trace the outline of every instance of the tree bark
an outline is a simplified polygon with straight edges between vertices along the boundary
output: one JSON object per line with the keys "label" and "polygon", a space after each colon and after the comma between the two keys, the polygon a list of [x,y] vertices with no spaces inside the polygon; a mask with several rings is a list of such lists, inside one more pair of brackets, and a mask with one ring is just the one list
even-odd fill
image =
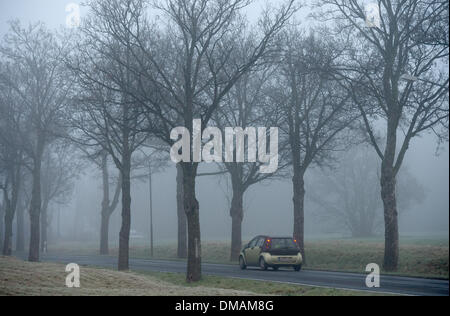
{"label": "tree bark", "polygon": [[230,212],[230,215],[232,219],[231,247],[230,261],[237,261],[242,247],[242,223],[244,214],[243,213],[243,196],[244,194],[242,185],[238,183],[233,183],[233,195]]}
{"label": "tree bark", "polygon": [[39,144],[36,156],[34,160],[34,166],[32,174],[32,194],[30,206],[30,236],[29,253],[28,260],[31,262],[39,262],[40,232],[40,223],[41,201],[41,173],[42,157],[44,146]]}
{"label": "tree bark", "polygon": [[124,150],[122,162],[122,168],[121,172],[122,178],[122,223],[119,240],[119,250],[118,267],[119,271],[129,270],[129,240],[131,225],[131,179],[130,175],[131,171],[131,157],[129,152]]}
{"label": "tree bark", "polygon": [[381,177],[380,181],[381,187],[381,196],[383,201],[384,211],[385,233],[385,248],[383,268],[387,271],[396,271],[398,266],[399,250],[398,214],[396,196],[396,174],[394,167],[396,153],[397,137],[397,130],[399,122],[399,115],[392,115],[388,120],[386,143],[386,146],[381,168]]}
{"label": "tree bark", "polygon": [[[40,196],[40,184],[34,183],[33,188],[32,198],[30,210],[30,233],[29,260],[31,262],[38,262],[39,260],[40,233],[40,207],[41,203]],[[34,182],[41,182],[37,180],[38,176],[36,174],[33,178],[37,179],[32,181]]]}
{"label": "tree bark", "polygon": [[3,247],[4,237],[3,239],[4,233],[4,201],[3,204],[0,204],[0,247],[2,247],[1,251],[2,250],[3,252]]}
{"label": "tree bark", "polygon": [[18,197],[20,190],[21,175],[21,171],[20,167],[15,166],[13,170],[10,170],[11,182],[11,198],[9,198],[7,189],[4,189],[5,203],[5,211],[4,224],[5,234],[3,244],[3,250],[2,252],[4,256],[11,256],[12,254],[13,225],[13,221],[15,216],[16,211],[18,202]]}
{"label": "tree bark", "polygon": [[385,238],[384,259],[383,269],[387,271],[396,271],[398,266],[399,248],[398,218],[397,201],[395,191],[396,181],[393,169],[383,165],[381,173],[381,197],[383,201],[384,211],[384,228],[385,230],[384,234]]}
{"label": "tree bark", "polygon": [[103,191],[103,198],[101,208],[101,216],[100,239],[100,247],[99,251],[100,255],[109,255],[109,229],[111,216],[114,212],[117,207],[120,197],[121,190],[122,184],[122,177],[120,174],[118,184],[117,182],[116,187],[112,202],[110,202],[110,187],[109,183],[108,156],[106,151],[102,156],[102,160],[101,167],[102,171]]}
{"label": "tree bark", "polygon": [[297,89],[297,82],[295,74],[293,74],[291,80],[292,99],[291,112],[288,118],[289,132],[289,140],[292,154],[293,172],[293,195],[294,219],[293,236],[300,248],[300,251],[303,258],[303,264],[306,264],[306,256],[304,244],[304,204],[305,190],[304,175],[308,164],[305,156],[302,162],[301,151],[301,126],[300,107],[298,103],[300,99]]}
{"label": "tree bark", "polygon": [[2,247],[2,255],[6,256],[10,256],[11,254],[11,246],[12,230],[11,207],[11,199],[10,199],[8,187],[4,187],[6,188],[3,188],[4,211],[4,215],[2,219],[3,221],[4,227],[4,231]]}
{"label": "tree bark", "polygon": [[102,157],[102,168],[103,190],[103,195],[101,217],[100,242],[100,255],[109,255],[109,222],[110,218],[109,209],[109,176],[107,162],[107,155],[105,152]]}
{"label": "tree bark", "polygon": [[299,245],[301,254],[302,254],[304,264],[306,261],[305,251],[304,244],[304,203],[305,193],[304,172],[302,172],[298,166],[294,165],[293,188],[293,194],[294,216],[294,231],[293,236]]}
{"label": "tree bark", "polygon": [[13,220],[14,218],[10,210],[7,209],[5,213],[5,218],[4,222],[5,226],[5,231],[2,254],[5,256],[11,256],[12,254],[12,246],[13,226]]}
{"label": "tree bark", "polygon": [[19,208],[17,210],[17,220],[16,225],[17,223],[16,242],[16,251],[17,251],[21,252],[25,250],[24,233],[24,208],[23,204],[20,204]]}
{"label": "tree bark", "polygon": [[177,191],[176,195],[177,203],[178,232],[178,241],[177,254],[178,258],[183,259],[187,258],[187,220],[186,213],[184,207],[183,181],[183,168],[179,163],[177,166],[177,179],[176,177],[177,185]]}
{"label": "tree bark", "polygon": [[195,185],[197,165],[189,163],[183,163],[183,182],[184,204],[185,212],[187,217],[188,229],[188,254],[187,277],[187,282],[196,282],[201,280],[201,239],[199,215],[199,204],[196,198]]}
{"label": "tree bark", "polygon": [[40,221],[41,223],[40,231],[41,235],[40,240],[40,249],[42,253],[43,253],[47,252],[48,240],[48,212],[47,214],[48,208],[48,201],[45,200],[42,206],[41,213]]}
{"label": "tree bark", "polygon": [[100,243],[100,255],[108,255],[109,253],[109,229],[110,215],[107,213],[103,213],[102,211],[101,222]]}
{"label": "tree bark", "polygon": [[399,250],[398,214],[395,189],[396,185],[396,180],[392,168],[383,168],[381,176],[381,194],[383,202],[384,210],[385,234],[385,243],[384,266],[385,271],[396,271],[398,266]]}

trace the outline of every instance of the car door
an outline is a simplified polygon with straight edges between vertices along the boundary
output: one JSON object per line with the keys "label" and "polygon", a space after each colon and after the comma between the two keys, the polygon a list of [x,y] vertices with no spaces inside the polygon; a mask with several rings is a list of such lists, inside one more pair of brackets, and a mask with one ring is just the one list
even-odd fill
{"label": "car door", "polygon": [[258,264],[259,256],[261,252],[261,250],[260,243],[262,246],[261,240],[265,240],[264,239],[259,237],[260,238],[255,238],[249,245],[247,260],[249,261],[248,265],[257,266]]}
{"label": "car door", "polygon": [[262,238],[259,238],[256,245],[254,254],[255,258],[255,264],[258,265],[259,265],[259,259],[262,252],[263,247],[266,239],[264,237],[260,237]]}
{"label": "car door", "polygon": [[259,239],[258,237],[254,239],[248,244],[248,246],[245,250],[245,252],[246,262],[248,266],[253,266],[257,264],[257,259],[255,259],[256,247]]}

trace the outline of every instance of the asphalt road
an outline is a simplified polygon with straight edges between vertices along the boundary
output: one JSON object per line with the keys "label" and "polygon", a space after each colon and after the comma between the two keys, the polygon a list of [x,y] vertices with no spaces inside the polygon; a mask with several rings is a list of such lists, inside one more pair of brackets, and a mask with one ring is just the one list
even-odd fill
{"label": "asphalt road", "polygon": [[[296,272],[291,269],[281,269],[278,271],[262,271],[257,268],[252,268],[242,271],[237,265],[215,264],[204,263],[202,266],[202,274],[253,280],[268,281],[311,286],[332,288],[365,291],[422,296],[449,296],[449,280],[443,280],[390,276],[381,276],[381,287],[377,289],[368,289],[365,284],[366,275],[362,274],[335,272],[304,270],[300,272]],[[42,262],[52,262],[66,264],[71,263],[75,263],[81,266],[92,266],[110,268],[115,269],[117,264],[117,257],[107,256],[88,256],[49,254],[41,255]],[[177,273],[185,273],[186,269],[186,262],[172,261],[137,259],[130,259],[130,269],[136,271],[166,272]]]}

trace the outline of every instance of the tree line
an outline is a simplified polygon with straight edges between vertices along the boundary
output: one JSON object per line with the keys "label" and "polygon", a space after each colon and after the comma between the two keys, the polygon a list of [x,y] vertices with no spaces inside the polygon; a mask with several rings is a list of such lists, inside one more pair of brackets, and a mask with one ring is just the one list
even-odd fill
{"label": "tree line", "polygon": [[[47,242],[48,206],[51,201],[62,201],[68,196],[77,173],[87,164],[96,166],[102,172],[103,196],[101,207],[101,254],[108,254],[109,219],[120,202],[122,219],[119,242],[118,270],[129,269],[129,246],[131,223],[131,185],[134,170],[148,163],[163,167],[175,142],[171,137],[171,129],[183,126],[193,135],[193,120],[201,120],[202,132],[208,127],[240,127],[244,131],[256,126],[279,127],[279,169],[273,174],[259,174],[260,163],[246,162],[217,164],[218,173],[202,174],[192,152],[189,162],[177,163],[178,256],[188,260],[186,279],[193,282],[201,279],[201,249],[200,206],[197,199],[196,180],[199,176],[228,175],[232,190],[230,213],[232,221],[230,260],[237,260],[242,246],[242,227],[245,193],[253,185],[279,178],[291,178],[293,194],[293,236],[299,243],[303,257],[307,259],[304,247],[305,213],[305,174],[313,166],[325,167],[337,160],[336,154],[366,142],[378,156],[380,192],[384,211],[385,249],[384,270],[396,270],[399,256],[397,177],[412,140],[428,132],[434,133],[440,143],[448,140],[448,2],[433,0],[378,0],[378,25],[368,23],[367,9],[360,0],[316,0],[312,6],[302,5],[295,0],[287,0],[263,10],[256,24],[250,23],[245,14],[250,0],[174,0],[160,1],[138,0],[93,0],[86,3],[89,13],[75,31],[53,32],[40,22],[24,26],[14,20],[0,47],[0,187],[2,191],[4,216],[3,254],[12,255],[12,225],[15,215],[23,217],[23,210],[28,208],[30,221],[29,261],[37,261]],[[313,23],[299,20],[299,13],[312,12]],[[343,177],[336,174],[337,187],[345,184]],[[117,171],[110,176],[111,164]]]}

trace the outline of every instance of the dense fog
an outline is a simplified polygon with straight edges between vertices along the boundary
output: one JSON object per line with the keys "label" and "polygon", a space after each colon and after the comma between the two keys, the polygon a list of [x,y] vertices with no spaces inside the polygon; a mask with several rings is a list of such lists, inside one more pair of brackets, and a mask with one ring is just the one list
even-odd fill
{"label": "dense fog", "polygon": [[[402,176],[405,180],[402,188],[396,187],[399,194],[399,223],[400,239],[405,236],[414,236],[448,238],[449,228],[449,148],[446,142],[439,144],[434,133],[427,131],[411,141],[397,182],[402,184]],[[100,168],[85,159],[71,176],[73,184],[64,200],[51,202],[48,208],[50,222],[48,240],[49,246],[60,242],[85,242],[95,247],[98,243],[100,233],[102,197],[102,174]],[[245,242],[260,234],[292,236],[293,222],[293,206],[292,169],[288,166],[281,176],[252,185],[245,194],[243,207],[242,238]],[[338,201],[333,199],[333,188],[323,189],[329,184],[329,177],[343,170],[347,147],[336,151],[331,162],[309,167],[305,175],[305,239],[356,237],[348,226],[342,225],[330,215],[331,209],[321,202],[327,201],[333,205],[338,205]],[[229,174],[224,174],[196,177],[196,191],[200,209],[200,222],[202,242],[223,241],[229,242],[232,222],[230,215],[232,192]],[[152,176],[154,244],[177,243],[177,173],[176,166],[168,156],[162,158],[164,164]],[[43,21],[49,29],[63,29],[68,14],[65,10],[68,1],[54,0],[39,1],[17,0],[0,3],[0,36],[4,36],[9,30],[8,20],[18,19],[25,27],[29,22]],[[148,169],[146,164],[131,171],[131,226],[130,245],[147,245],[150,238],[150,205]],[[362,153],[375,162],[371,168],[375,181],[366,181],[367,189],[373,189],[376,195],[374,208],[379,222],[366,237],[383,238],[383,209],[379,185],[380,160],[375,151],[369,144],[355,145],[355,152]],[[121,200],[111,217],[110,232],[110,242],[113,247],[118,247],[121,222]],[[244,9],[251,22],[257,21],[264,5],[262,1]],[[112,160],[108,159],[111,200],[119,173]],[[309,17],[304,8],[295,14],[303,27],[314,24],[313,17]],[[209,164],[201,163],[199,173],[214,173],[220,170],[220,164]],[[82,153],[76,153],[70,159],[82,161]],[[29,214],[25,211],[25,227],[29,226]],[[81,18],[87,13],[83,7]],[[277,5],[279,1],[272,1],[273,6]],[[398,145],[404,140],[399,136]],[[17,230],[14,224],[13,236]],[[362,171],[370,167],[362,166]],[[82,1],[72,0],[74,4]],[[24,240],[30,240],[27,234]]]}

